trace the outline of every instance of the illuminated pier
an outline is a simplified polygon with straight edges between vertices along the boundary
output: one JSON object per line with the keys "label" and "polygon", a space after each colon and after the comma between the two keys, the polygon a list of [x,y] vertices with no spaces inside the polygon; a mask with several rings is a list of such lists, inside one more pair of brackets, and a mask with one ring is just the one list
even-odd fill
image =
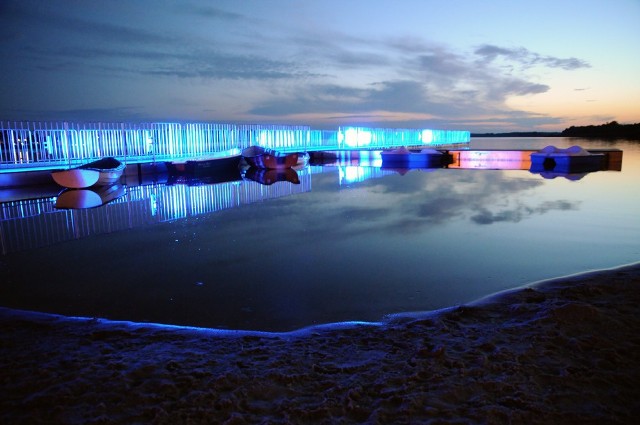
{"label": "illuminated pier", "polygon": [[377,149],[401,146],[427,146],[432,147],[464,145],[469,143],[471,134],[467,131],[459,131],[420,129],[395,129],[352,127],[341,128],[336,131],[313,130],[306,126],[242,125],[205,123],[81,123],[59,122],[0,122],[0,172],[43,170],[74,166],[107,156],[113,156],[126,163],[151,163],[179,158],[204,156],[236,148],[243,149],[251,145],[257,145],[282,151],[303,151]]}

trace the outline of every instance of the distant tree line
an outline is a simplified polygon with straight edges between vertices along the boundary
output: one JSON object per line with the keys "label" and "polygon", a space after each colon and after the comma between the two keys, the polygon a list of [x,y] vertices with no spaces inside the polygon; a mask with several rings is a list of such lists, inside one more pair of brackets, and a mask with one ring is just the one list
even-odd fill
{"label": "distant tree line", "polygon": [[533,131],[531,132],[518,132],[496,133],[471,133],[471,137],[557,137],[561,136],[561,132],[541,132]]}
{"label": "distant tree line", "polygon": [[470,137],[570,137],[593,138],[609,140],[620,139],[625,139],[640,140],[640,123],[632,124],[619,124],[616,120],[608,123],[600,125],[576,126],[572,126],[560,132],[517,132],[495,133],[472,133]]}
{"label": "distant tree line", "polygon": [[632,124],[620,124],[616,121],[612,121],[605,124],[594,126],[595,125],[583,126],[572,126],[562,131],[560,135],[564,137],[599,138],[602,139],[633,139],[640,140],[640,123]]}

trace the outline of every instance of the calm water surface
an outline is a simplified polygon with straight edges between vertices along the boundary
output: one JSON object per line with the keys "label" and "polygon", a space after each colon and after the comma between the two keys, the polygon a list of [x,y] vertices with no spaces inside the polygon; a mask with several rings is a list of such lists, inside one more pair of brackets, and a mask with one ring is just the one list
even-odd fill
{"label": "calm water surface", "polygon": [[[473,139],[471,148],[537,149],[549,144],[622,149],[624,154],[622,170],[590,173],[575,181],[560,176],[549,180],[524,170],[438,169],[382,174],[371,167],[327,167],[314,169],[306,189],[290,195],[185,218],[147,224],[8,253],[0,257],[0,306],[82,316],[235,329],[286,331],[314,324],[354,320],[377,321],[389,313],[432,310],[468,302],[493,293],[544,279],[640,261],[640,143],[592,141],[556,138],[512,139]],[[11,238],[18,227],[4,225],[4,240]],[[157,199],[141,200],[152,209],[163,207]],[[378,177],[363,180],[360,176],[377,172]],[[261,185],[245,180],[236,185]],[[218,202],[207,198],[201,202]]]}

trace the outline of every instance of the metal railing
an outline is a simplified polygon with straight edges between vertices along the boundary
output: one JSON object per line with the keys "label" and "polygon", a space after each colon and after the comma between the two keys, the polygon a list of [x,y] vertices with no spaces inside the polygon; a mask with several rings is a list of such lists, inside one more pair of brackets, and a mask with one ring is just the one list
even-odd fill
{"label": "metal railing", "polygon": [[355,127],[347,127],[334,131],[311,130],[308,126],[244,125],[205,123],[85,123],[57,122],[0,122],[0,171],[20,171],[32,169],[48,169],[75,166],[107,156],[113,156],[127,163],[154,162],[178,158],[203,156],[235,149],[243,149],[251,145],[257,145],[283,151],[299,151],[361,149],[378,149],[401,146],[434,146],[469,143],[470,132],[420,129],[390,129]]}
{"label": "metal railing", "polygon": [[204,155],[257,144],[273,148],[294,147],[304,150],[307,144],[309,133],[309,127],[298,126],[235,125],[204,123],[134,123],[0,122],[0,169],[18,170],[23,168],[73,166],[110,155],[126,162],[153,162],[175,158]]}

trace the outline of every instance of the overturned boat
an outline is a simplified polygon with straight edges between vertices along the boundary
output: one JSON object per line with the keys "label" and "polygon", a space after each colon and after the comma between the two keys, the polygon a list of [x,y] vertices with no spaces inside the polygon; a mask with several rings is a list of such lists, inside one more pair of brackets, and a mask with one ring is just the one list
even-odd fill
{"label": "overturned boat", "polygon": [[75,189],[80,189],[95,186],[106,186],[118,183],[125,169],[125,164],[112,157],[106,157],[99,160],[91,162],[75,168],[64,170],[53,171],[51,175],[54,181],[59,185],[66,188]]}

